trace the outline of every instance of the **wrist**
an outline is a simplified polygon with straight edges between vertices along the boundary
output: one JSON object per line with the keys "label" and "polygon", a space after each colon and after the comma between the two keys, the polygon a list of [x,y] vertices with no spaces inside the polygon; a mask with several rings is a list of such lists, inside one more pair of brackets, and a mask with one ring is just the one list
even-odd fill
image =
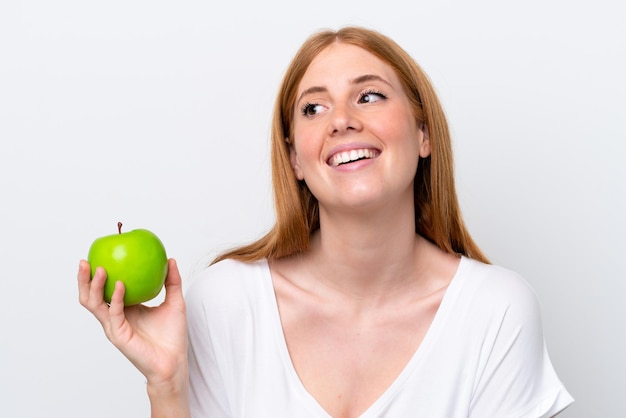
{"label": "wrist", "polygon": [[160,379],[156,381],[148,379],[147,386],[147,391],[151,407],[151,418],[179,418],[190,417],[189,406],[189,382],[187,368],[185,367],[169,378],[164,380]]}

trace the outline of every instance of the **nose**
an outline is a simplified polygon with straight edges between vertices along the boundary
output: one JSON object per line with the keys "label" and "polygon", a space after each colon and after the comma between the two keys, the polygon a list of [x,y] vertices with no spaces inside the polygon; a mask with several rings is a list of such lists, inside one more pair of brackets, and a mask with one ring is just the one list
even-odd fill
{"label": "nose", "polygon": [[362,123],[358,115],[357,110],[348,104],[338,104],[333,107],[329,123],[328,132],[330,136],[343,135],[352,132],[359,132],[362,128]]}

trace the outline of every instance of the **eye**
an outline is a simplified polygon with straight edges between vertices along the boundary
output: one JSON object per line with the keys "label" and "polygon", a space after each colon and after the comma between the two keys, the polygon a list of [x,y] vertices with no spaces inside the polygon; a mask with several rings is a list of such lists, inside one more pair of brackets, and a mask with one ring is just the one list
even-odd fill
{"label": "eye", "polygon": [[373,90],[368,90],[363,92],[362,92],[359,97],[358,103],[371,103],[387,99],[386,95],[379,91]]}
{"label": "eye", "polygon": [[314,116],[323,110],[323,106],[319,104],[311,103],[305,103],[301,108],[301,113],[305,116]]}

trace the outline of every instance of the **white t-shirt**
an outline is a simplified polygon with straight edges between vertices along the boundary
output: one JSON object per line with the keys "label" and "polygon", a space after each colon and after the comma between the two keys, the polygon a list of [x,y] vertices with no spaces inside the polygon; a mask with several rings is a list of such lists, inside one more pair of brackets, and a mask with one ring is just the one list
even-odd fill
{"label": "white t-shirt", "polygon": [[[509,270],[485,264],[463,257],[457,271],[446,292],[436,315],[422,343],[402,372],[385,392],[362,414],[361,418],[403,418],[416,417],[439,418],[533,418],[553,416],[574,401],[556,375],[545,347],[537,298],[525,280]],[[190,344],[191,411],[194,418],[250,417],[255,418],[330,418],[328,414],[305,389],[292,364],[283,333],[269,268],[266,260],[250,263],[225,260],[210,267],[196,277],[186,295]]]}

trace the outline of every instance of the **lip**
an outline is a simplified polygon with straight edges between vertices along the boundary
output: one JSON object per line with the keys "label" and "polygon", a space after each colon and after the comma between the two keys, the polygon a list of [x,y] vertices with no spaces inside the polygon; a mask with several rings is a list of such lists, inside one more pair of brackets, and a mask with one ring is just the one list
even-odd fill
{"label": "lip", "polygon": [[375,157],[358,161],[369,161],[374,159],[378,157],[381,153],[380,149],[370,144],[362,143],[351,143],[345,144],[338,145],[332,148],[325,158],[326,164],[334,168],[340,167],[341,165],[337,166],[333,166],[332,162],[334,157],[338,154],[346,152],[361,150],[367,150],[371,151],[375,153]]}

